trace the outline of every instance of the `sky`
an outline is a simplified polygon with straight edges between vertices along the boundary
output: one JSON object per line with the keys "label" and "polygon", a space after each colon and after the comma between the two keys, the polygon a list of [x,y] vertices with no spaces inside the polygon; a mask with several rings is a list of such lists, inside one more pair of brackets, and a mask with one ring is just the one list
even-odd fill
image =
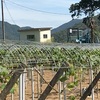
{"label": "sky", "polygon": [[[40,27],[50,27],[55,28],[61,25],[70,21],[71,19],[72,21],[71,14],[69,12],[69,8],[71,4],[79,2],[81,0],[2,0],[4,1],[3,5],[4,3],[4,20],[12,24],[15,24],[21,27],[29,26],[33,28]],[[1,15],[0,18],[2,21]],[[1,9],[0,12],[1,14]],[[1,3],[0,5],[1,7]]]}

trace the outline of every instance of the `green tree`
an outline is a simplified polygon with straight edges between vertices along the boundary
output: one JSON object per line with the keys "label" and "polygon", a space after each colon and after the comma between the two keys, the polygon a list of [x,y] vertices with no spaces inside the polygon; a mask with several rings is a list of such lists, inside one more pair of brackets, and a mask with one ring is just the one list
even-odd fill
{"label": "green tree", "polygon": [[[84,14],[85,14],[86,17],[83,19],[83,23],[88,27],[91,29],[91,41],[93,44],[94,40],[94,34],[95,24],[95,20],[93,19],[94,15],[97,10],[100,10],[100,0],[82,0],[79,2],[71,5],[69,9],[71,11],[69,12],[73,14],[71,15],[73,19],[75,16],[78,17]],[[99,20],[100,18],[100,14],[98,18]]]}

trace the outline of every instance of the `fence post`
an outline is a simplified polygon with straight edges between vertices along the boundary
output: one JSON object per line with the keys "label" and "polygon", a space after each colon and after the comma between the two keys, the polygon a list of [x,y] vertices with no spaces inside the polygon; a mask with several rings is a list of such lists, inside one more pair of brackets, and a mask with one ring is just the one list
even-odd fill
{"label": "fence post", "polygon": [[32,100],[34,100],[34,69],[31,69],[31,86],[32,96]]}
{"label": "fence post", "polygon": [[19,100],[25,100],[25,73],[23,73],[20,75],[19,82]]}
{"label": "fence post", "polygon": [[63,90],[64,100],[66,100],[66,82],[63,82]]}
{"label": "fence post", "polygon": [[62,93],[61,95],[62,85],[61,87],[62,84],[60,80],[58,84],[59,86],[59,100],[62,100]]}

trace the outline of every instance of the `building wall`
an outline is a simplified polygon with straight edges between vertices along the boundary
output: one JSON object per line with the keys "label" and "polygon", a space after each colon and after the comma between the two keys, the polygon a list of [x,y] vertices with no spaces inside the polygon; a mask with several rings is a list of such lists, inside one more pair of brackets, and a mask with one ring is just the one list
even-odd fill
{"label": "building wall", "polygon": [[40,42],[40,35],[39,31],[23,31],[25,32],[20,32],[20,40],[25,40],[23,41],[27,40],[27,35],[34,35],[35,36],[35,40],[33,41]]}
{"label": "building wall", "polygon": [[[42,30],[44,31],[40,31],[40,42],[51,42],[51,30],[44,30],[46,31]],[[44,38],[44,35],[47,35],[47,38]]]}
{"label": "building wall", "polygon": [[[25,40],[23,41],[27,40],[27,35],[34,35],[35,36],[35,40],[33,41],[38,42],[51,42],[51,30],[32,30],[30,31],[21,31],[20,34],[20,40]],[[47,35],[47,38],[44,38],[44,35]]]}

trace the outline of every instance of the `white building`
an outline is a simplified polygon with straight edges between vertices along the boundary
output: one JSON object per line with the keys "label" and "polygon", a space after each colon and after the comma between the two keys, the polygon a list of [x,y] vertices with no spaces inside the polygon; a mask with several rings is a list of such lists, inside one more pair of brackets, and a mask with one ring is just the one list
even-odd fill
{"label": "white building", "polygon": [[25,42],[25,40],[39,42],[51,42],[51,28],[50,27],[48,28],[27,28],[29,29],[25,28],[27,29],[22,29],[18,30],[20,33],[20,40],[24,40]]}

